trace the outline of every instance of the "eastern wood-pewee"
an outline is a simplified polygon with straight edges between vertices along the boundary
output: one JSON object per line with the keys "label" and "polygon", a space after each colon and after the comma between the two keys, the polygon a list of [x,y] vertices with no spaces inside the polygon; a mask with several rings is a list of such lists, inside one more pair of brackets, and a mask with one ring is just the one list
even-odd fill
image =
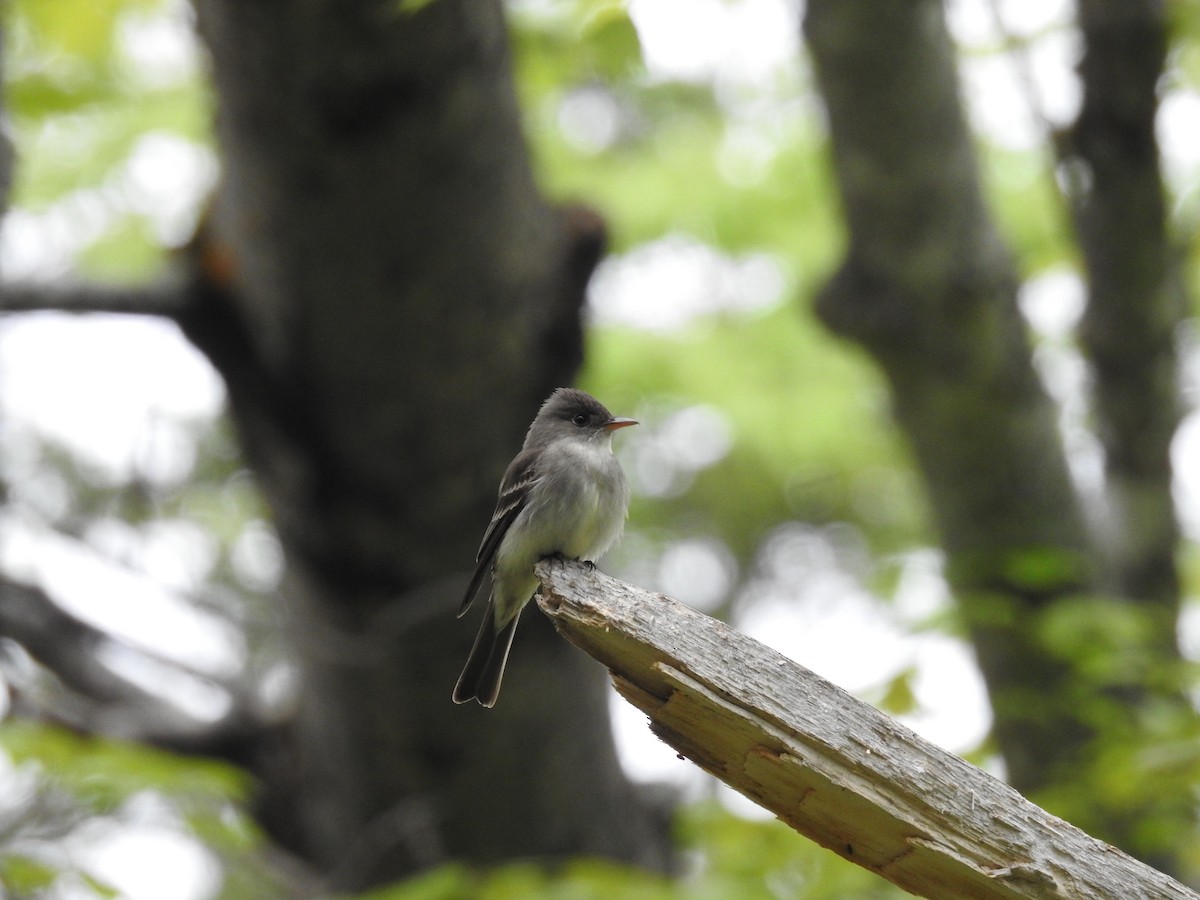
{"label": "eastern wood-pewee", "polygon": [[593,397],[579,389],[559,388],[546,400],[528,430],[523,447],[509,465],[500,484],[498,502],[479,549],[474,572],[458,613],[460,617],[468,610],[486,574],[492,575],[492,590],[481,628],[452,695],[458,704],[474,699],[487,708],[495,704],[519,615],[539,586],[533,567],[539,559],[553,555],[595,561],[622,535],[630,494],[628,483],[610,445],[616,429],[636,424],[634,419],[615,417]]}

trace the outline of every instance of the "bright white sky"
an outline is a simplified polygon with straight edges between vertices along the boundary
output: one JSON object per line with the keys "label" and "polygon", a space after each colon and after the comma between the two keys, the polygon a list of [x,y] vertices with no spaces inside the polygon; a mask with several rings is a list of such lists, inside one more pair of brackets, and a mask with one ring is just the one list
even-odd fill
{"label": "bright white sky", "polygon": [[[173,327],[148,320],[30,316],[0,320],[0,453],[19,498],[48,513],[67,500],[62,486],[33,478],[31,430],[63,441],[107,478],[119,479],[135,471],[155,482],[172,483],[190,470],[189,424],[218,414],[224,398],[221,382]],[[746,631],[850,690],[868,693],[910,666],[921,711],[906,720],[921,733],[953,751],[975,746],[990,725],[986,698],[966,645],[936,631],[911,634],[912,627],[949,603],[935,552],[919,550],[896,562],[902,574],[897,603],[881,604],[856,579],[842,537],[796,524],[782,527],[768,544],[754,588],[760,599],[739,623]],[[0,562],[7,571],[44,578],[71,609],[120,633],[217,672],[237,666],[240,649],[224,627],[175,598],[202,581],[212,549],[185,523],[140,543],[116,523],[96,541],[134,564],[115,567],[99,556],[69,558],[61,542],[45,538],[29,513],[0,516]],[[731,105],[748,92],[765,96],[801,71],[797,3],[789,0],[628,0],[652,77],[713,81]],[[77,195],[42,213],[14,210],[0,238],[0,264],[9,278],[65,271],[73,254],[108,226],[115,203],[146,211],[163,241],[183,237],[216,173],[211,153],[165,133],[145,136],[119,177],[96,195]],[[691,238],[674,234],[603,263],[590,297],[594,321],[669,330],[708,312],[774,305],[787,293],[779,265],[765,255],[732,258]],[[215,889],[213,860],[151,796],[130,813],[137,828],[91,827],[77,836],[71,852],[136,900],[201,900]],[[1067,403],[1063,426],[1081,482],[1094,476],[1095,458],[1075,402],[1079,364],[1060,339],[1078,314],[1082,297],[1077,277],[1065,271],[1044,274],[1025,287],[1022,308],[1048,344],[1038,361],[1052,391]],[[1070,20],[1069,0],[1006,0],[1000,4],[1010,32],[1036,36],[1027,54],[1043,112],[1056,124],[1068,120],[1078,102],[1072,33],[1056,26]],[[965,89],[974,120],[993,139],[1015,147],[1033,146],[1041,131],[1009,62],[969,51],[964,62]],[[682,460],[677,446],[711,448],[713,458],[680,465],[709,465],[728,448],[728,428],[716,410],[684,410],[626,448],[647,491],[674,491],[690,474],[661,466],[661,459]],[[197,57],[180,3],[170,16],[132,17],[124,35],[131,67],[151,84],[193,76]],[[721,548],[694,541],[673,548],[649,570],[623,552],[641,582],[704,607],[715,599],[711,586],[728,582],[731,567]],[[1176,196],[1193,194],[1200,169],[1200,97],[1177,91],[1164,100],[1159,131]],[[635,776],[697,783],[696,771],[650,735],[640,714],[614,701],[614,718],[623,760]],[[1200,540],[1200,417],[1193,412],[1182,425],[1174,447],[1181,515],[1191,539]],[[967,47],[990,48],[999,43],[988,0],[956,0],[950,5],[952,28]],[[604,143],[603,110],[586,99],[559,119],[587,141]],[[770,135],[748,120],[731,137],[730,160],[771,152]],[[1189,409],[1200,403],[1200,342],[1192,341],[1185,387]],[[198,714],[216,714],[212,699],[183,684],[175,693]],[[1183,642],[1200,658],[1200,617],[1188,616]],[[0,761],[0,794],[22,778]]]}

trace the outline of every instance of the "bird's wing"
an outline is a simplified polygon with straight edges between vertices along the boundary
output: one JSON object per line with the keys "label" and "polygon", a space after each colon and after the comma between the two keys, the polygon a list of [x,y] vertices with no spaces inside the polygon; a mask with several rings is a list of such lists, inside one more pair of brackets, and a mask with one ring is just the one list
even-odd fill
{"label": "bird's wing", "polygon": [[539,477],[536,464],[539,455],[534,451],[526,450],[517,455],[507,469],[502,480],[497,504],[490,523],[485,533],[476,557],[476,566],[464,597],[457,613],[458,618],[463,616],[470,607],[486,574],[490,571],[496,552],[509,528],[526,505],[530,490]]}

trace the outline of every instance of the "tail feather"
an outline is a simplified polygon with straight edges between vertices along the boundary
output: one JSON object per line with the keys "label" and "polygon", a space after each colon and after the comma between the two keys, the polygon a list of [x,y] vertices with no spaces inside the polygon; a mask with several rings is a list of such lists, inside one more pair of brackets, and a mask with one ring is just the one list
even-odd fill
{"label": "tail feather", "polygon": [[452,698],[455,703],[461,704],[473,699],[485,707],[492,707],[497,699],[505,666],[514,636],[519,614],[497,631],[494,622],[494,604],[489,601],[481,626],[462,672],[455,686]]}

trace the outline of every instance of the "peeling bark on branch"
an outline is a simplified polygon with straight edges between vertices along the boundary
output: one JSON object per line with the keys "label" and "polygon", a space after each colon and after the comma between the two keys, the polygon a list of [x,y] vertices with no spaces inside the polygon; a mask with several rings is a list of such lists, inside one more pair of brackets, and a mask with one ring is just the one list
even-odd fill
{"label": "peeling bark on branch", "polygon": [[1164,900],[1200,897],[1172,879],[1035,806],[999,780],[927,742],[902,725],[796,663],[732,629],[669,598],[622,583],[575,562],[545,560],[537,566],[542,585],[539,603],[561,634],[611,670],[618,692],[650,717],[652,730],[665,742],[814,841],[913,893],[932,898],[1070,898],[1074,900]]}

